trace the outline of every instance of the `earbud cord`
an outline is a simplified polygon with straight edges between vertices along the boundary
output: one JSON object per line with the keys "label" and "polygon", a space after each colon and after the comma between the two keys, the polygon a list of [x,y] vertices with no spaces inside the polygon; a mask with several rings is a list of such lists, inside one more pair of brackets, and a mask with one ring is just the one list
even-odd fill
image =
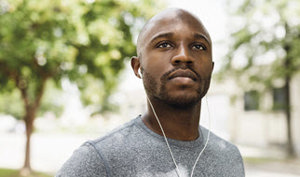
{"label": "earbud cord", "polygon": [[207,136],[207,139],[205,144],[203,148],[199,154],[192,169],[191,173],[191,177],[193,176],[193,173],[197,163],[200,158],[200,157],[205,149],[206,149],[207,146],[209,141],[211,130],[211,121],[209,108],[207,96],[205,96],[207,109],[208,113],[209,123],[209,128]]}
{"label": "earbud cord", "polygon": [[[149,98],[147,96],[147,99],[150,104],[152,110],[156,119],[161,130],[165,141],[169,151],[174,164],[176,168],[176,172],[178,176],[178,177],[182,177],[179,175],[181,174],[175,159],[170,146],[164,131],[158,117],[154,108]],[[208,110],[209,124],[209,128],[206,142],[203,148],[200,152],[193,166],[191,173],[191,177],[193,176],[193,173],[197,163],[200,158],[200,157],[207,146],[209,140],[210,134],[210,127],[211,129],[210,120],[210,115],[209,108]],[[208,108],[208,103],[207,98],[206,96],[206,100],[207,108]]]}

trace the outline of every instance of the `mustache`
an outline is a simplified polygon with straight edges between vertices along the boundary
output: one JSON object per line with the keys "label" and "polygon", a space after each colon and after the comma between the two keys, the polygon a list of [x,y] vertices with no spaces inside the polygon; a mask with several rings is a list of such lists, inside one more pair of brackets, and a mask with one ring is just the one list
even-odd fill
{"label": "mustache", "polygon": [[168,71],[162,75],[161,80],[168,80],[170,74],[178,70],[189,70],[194,73],[197,78],[195,79],[200,80],[202,79],[200,75],[192,68],[187,66],[180,66],[175,68],[174,68]]}

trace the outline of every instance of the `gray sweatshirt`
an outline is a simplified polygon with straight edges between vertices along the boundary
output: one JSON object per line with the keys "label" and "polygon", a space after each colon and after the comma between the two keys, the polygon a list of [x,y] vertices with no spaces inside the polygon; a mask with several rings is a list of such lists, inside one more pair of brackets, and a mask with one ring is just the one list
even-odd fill
{"label": "gray sweatshirt", "polygon": [[[173,162],[169,151],[163,137],[155,133],[146,127],[140,116],[103,137],[95,140],[86,142],[74,152],[70,159],[66,162],[58,172],[56,177],[147,177],[177,177],[176,168]],[[201,156],[194,171],[194,177],[245,177],[243,161],[239,151],[236,146],[211,133],[208,145]],[[199,126],[199,132],[200,136],[194,141],[181,141],[172,139],[168,139],[172,151],[181,173],[181,177],[186,177],[190,176],[192,168],[200,151],[201,151],[205,144],[208,132],[204,127]]]}

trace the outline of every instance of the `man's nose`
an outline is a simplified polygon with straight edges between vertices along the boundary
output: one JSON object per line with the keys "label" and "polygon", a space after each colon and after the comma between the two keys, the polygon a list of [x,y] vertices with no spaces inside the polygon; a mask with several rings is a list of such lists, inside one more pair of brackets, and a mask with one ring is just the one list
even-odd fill
{"label": "man's nose", "polygon": [[173,65],[184,64],[192,64],[193,62],[193,61],[189,53],[189,51],[188,46],[183,46],[185,45],[181,44],[180,45],[176,51],[176,53],[173,57],[172,59],[172,63]]}

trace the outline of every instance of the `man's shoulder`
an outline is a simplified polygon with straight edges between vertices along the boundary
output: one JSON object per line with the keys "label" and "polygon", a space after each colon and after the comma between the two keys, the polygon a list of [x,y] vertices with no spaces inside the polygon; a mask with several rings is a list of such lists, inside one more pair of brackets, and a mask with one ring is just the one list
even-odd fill
{"label": "man's shoulder", "polygon": [[[212,170],[216,170],[216,168],[221,168],[224,170],[219,170],[229,175],[231,173],[229,169],[234,170],[237,174],[241,174],[241,176],[244,176],[244,168],[243,159],[239,150],[238,147],[229,141],[219,136],[214,133],[210,132],[209,140],[207,148],[207,150],[203,152],[208,154],[206,155],[210,157],[209,159],[214,161],[210,163],[217,164],[219,164],[213,168],[209,169]],[[208,130],[204,128],[204,136],[208,134]]]}
{"label": "man's shoulder", "polygon": [[212,147],[216,148],[216,150],[221,150],[219,149],[227,150],[225,149],[230,150],[238,150],[237,146],[232,143],[228,140],[224,138],[223,138],[216,134],[211,131],[210,131],[203,127],[201,127],[201,129],[204,135],[203,135],[205,140],[207,140],[208,136],[207,138],[208,133],[210,133],[209,138],[209,144],[213,145]]}
{"label": "man's shoulder", "polygon": [[142,134],[141,129],[138,125],[139,117],[136,118],[120,126],[109,132],[103,136],[93,140],[86,142],[87,144],[92,145],[95,149],[103,151],[107,151],[118,150],[119,148],[123,148],[124,144],[128,146],[136,141],[137,141],[137,137]]}
{"label": "man's shoulder", "polygon": [[[234,157],[238,159],[242,159],[240,152],[237,146],[228,140],[225,139],[219,136],[212,132],[210,132],[209,138],[208,147],[210,151],[214,152],[213,154],[222,156],[223,157],[233,158]],[[205,137],[205,141],[207,138],[207,136],[209,132],[207,129],[204,128],[202,129]]]}
{"label": "man's shoulder", "polygon": [[97,139],[88,141],[86,142],[76,150],[74,152],[70,159],[65,163],[61,169],[57,174],[57,177],[64,176],[108,176],[111,172],[109,168],[109,164],[111,160],[119,159],[120,153],[120,149],[126,149],[126,143],[128,143],[128,137],[131,138],[128,135],[136,132],[138,128],[135,126],[137,118],[126,123],[103,136]]}
{"label": "man's shoulder", "polygon": [[133,131],[135,131],[136,126],[136,122],[135,124],[137,118],[134,119],[124,124],[119,126],[108,132],[104,135],[96,139],[89,141],[95,144],[107,143],[109,141],[113,141],[122,137],[126,136],[132,132]]}

